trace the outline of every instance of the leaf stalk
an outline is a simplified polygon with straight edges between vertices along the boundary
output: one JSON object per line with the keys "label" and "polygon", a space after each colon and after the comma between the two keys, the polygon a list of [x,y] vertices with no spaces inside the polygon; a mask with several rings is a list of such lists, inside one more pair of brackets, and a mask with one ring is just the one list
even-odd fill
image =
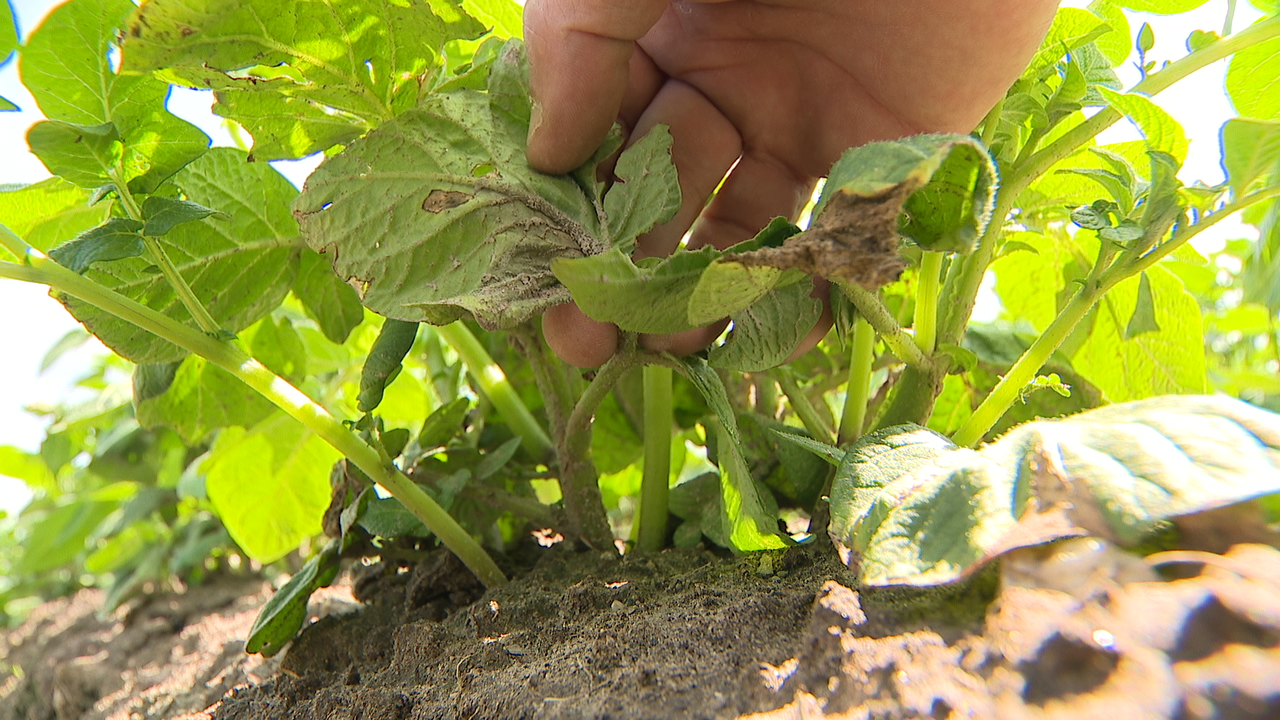
{"label": "leaf stalk", "polygon": [[646,365],[643,369],[644,442],[644,460],[638,520],[637,540],[639,549],[644,552],[659,552],[665,544],[667,524],[671,463],[671,441],[674,413],[672,394],[672,370],[663,366]]}

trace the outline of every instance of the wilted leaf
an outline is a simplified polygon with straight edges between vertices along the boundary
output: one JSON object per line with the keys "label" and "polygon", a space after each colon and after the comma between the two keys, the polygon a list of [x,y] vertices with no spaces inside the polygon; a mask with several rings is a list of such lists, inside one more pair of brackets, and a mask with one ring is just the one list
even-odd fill
{"label": "wilted leaf", "polygon": [[928,586],[955,582],[1001,553],[1070,536],[1095,535],[1132,546],[1162,521],[1280,492],[1280,417],[1226,397],[1182,397],[1153,399],[1098,409],[1062,420],[1033,422],[1018,427],[980,451],[956,448],[945,438],[918,426],[897,426],[868,436],[851,448],[832,486],[832,536],[854,554],[850,557],[866,586]]}

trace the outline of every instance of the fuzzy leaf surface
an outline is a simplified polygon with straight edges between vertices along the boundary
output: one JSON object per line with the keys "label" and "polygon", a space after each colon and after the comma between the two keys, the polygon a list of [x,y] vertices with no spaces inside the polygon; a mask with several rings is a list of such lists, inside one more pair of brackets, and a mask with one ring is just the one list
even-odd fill
{"label": "fuzzy leaf surface", "polygon": [[917,426],[898,426],[870,435],[851,448],[832,486],[832,537],[857,556],[864,586],[930,586],[956,582],[1001,553],[1070,536],[1094,535],[1132,546],[1160,522],[1280,492],[1280,417],[1229,397],[1161,397],[1106,407],[1056,421],[1038,421],[1019,426],[980,451],[956,448],[944,437]]}
{"label": "fuzzy leaf surface", "polygon": [[707,361],[714,367],[745,372],[763,371],[782,364],[814,326],[822,312],[823,302],[811,296],[814,287],[810,281],[802,280],[772,290],[755,302],[732,315],[733,328],[724,343],[712,348]]}

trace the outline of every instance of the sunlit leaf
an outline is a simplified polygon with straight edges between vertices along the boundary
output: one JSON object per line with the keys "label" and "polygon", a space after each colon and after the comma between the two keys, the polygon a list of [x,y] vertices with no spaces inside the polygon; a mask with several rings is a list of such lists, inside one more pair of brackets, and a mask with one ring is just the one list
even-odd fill
{"label": "sunlit leaf", "polygon": [[1239,199],[1257,186],[1266,186],[1280,176],[1280,121],[1269,121],[1234,118],[1224,124],[1221,133],[1221,141],[1223,162],[1233,194]]}
{"label": "sunlit leaf", "polygon": [[1280,80],[1280,38],[1272,38],[1241,50],[1231,58],[1226,77],[1227,92],[1238,113],[1242,116],[1264,120],[1280,120],[1280,93],[1274,92]]}
{"label": "sunlit leaf", "polygon": [[1104,87],[1100,91],[1109,104],[1132,120],[1145,137],[1151,149],[1168,153],[1177,159],[1179,165],[1186,160],[1188,141],[1181,125],[1166,112],[1145,96],[1134,94],[1123,94]]}
{"label": "sunlit leaf", "polygon": [[138,374],[153,366],[140,366],[135,376],[135,398],[138,421],[145,427],[168,426],[174,428],[193,446],[206,442],[215,430],[226,427],[251,427],[266,419],[276,407],[258,393],[225,370],[198,357],[189,357],[176,369],[165,386],[158,392],[144,390]]}

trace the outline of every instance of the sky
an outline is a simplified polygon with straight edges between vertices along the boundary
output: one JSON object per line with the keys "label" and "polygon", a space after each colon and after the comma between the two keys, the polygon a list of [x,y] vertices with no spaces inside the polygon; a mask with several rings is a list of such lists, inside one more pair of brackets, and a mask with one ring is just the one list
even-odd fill
{"label": "sky", "polygon": [[[52,403],[67,397],[77,378],[92,366],[95,356],[106,351],[96,340],[67,355],[42,374],[38,368],[47,349],[78,324],[40,287],[0,279],[0,337],[5,338],[4,352],[0,352],[0,446],[12,445],[32,452],[43,437],[43,421],[23,410],[26,405]],[[1224,61],[1204,69],[1153,99],[1183,124],[1191,141],[1187,161],[1181,174],[1184,182],[1199,180],[1211,185],[1223,181],[1223,172],[1219,164],[1218,132],[1222,124],[1234,114],[1223,92]],[[0,184],[37,182],[50,174],[27,150],[24,139],[28,128],[41,117],[32,99],[19,84],[16,61],[0,67],[0,94],[18,104],[23,112],[0,113]],[[1130,13],[1133,32],[1145,21],[1153,26],[1157,44],[1147,58],[1160,62],[1185,55],[1184,39],[1194,30],[1220,30],[1225,17],[1227,0],[1212,0],[1194,12],[1170,17]],[[211,93],[179,90],[170,97],[170,110],[205,129],[217,145],[232,145],[231,137],[209,111]],[[11,0],[24,39],[57,2],[50,0]],[[1201,248],[1208,250],[1230,238],[1257,235],[1248,227],[1228,220],[1197,238]],[[0,475],[0,510],[22,505],[26,494],[21,487]],[[1101,143],[1139,138],[1134,127],[1123,121],[1098,138]],[[298,184],[315,165],[311,160],[277,166]],[[1236,10],[1235,29],[1243,28],[1260,16],[1256,10],[1242,1]],[[1125,88],[1138,81],[1137,71],[1131,67],[1120,72]],[[1083,6],[1088,3],[1071,1],[1063,4]]]}

